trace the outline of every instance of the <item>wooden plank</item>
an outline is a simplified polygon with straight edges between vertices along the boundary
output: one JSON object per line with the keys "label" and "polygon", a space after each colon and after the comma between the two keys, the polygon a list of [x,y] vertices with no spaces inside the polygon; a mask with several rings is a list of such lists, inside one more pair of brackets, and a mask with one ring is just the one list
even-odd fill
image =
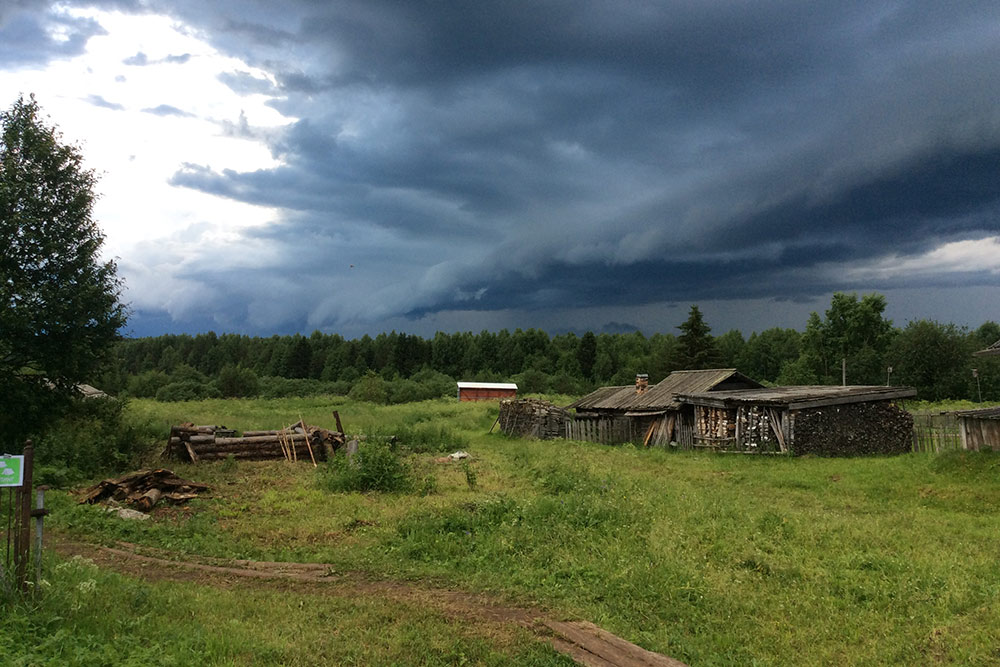
{"label": "wooden plank", "polygon": [[772,431],[773,431],[778,442],[779,448],[782,453],[787,453],[787,448],[785,444],[784,435],[781,428],[781,420],[777,411],[770,408],[768,410],[769,421]]}
{"label": "wooden plank", "polygon": [[580,658],[584,665],[615,665],[621,667],[687,667],[683,663],[667,656],[649,651],[608,632],[590,622],[582,621],[569,622],[544,620],[544,625],[559,636],[585,649],[595,660],[585,654]]}
{"label": "wooden plank", "polygon": [[650,441],[652,437],[654,432],[660,424],[661,420],[654,420],[650,424],[644,439],[643,443],[643,447],[650,447]]}

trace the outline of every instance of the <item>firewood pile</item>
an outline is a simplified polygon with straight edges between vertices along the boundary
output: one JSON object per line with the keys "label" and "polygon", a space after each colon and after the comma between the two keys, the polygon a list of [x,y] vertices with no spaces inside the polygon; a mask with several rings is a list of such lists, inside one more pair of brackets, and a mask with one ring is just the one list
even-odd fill
{"label": "firewood pile", "polygon": [[879,401],[804,410],[796,413],[794,419],[794,441],[792,448],[795,455],[814,454],[825,456],[887,455],[905,453],[911,451],[913,434],[913,416],[889,401]]}
{"label": "firewood pile", "polygon": [[510,436],[545,439],[565,438],[566,423],[569,418],[568,411],[551,403],[537,399],[506,399],[500,401],[498,422],[502,433]]}
{"label": "firewood pile", "polygon": [[251,460],[283,459],[294,462],[299,460],[310,461],[325,460],[347,442],[344,433],[308,425],[301,421],[279,430],[256,430],[244,431],[241,436],[236,436],[234,431],[221,426],[199,426],[189,423],[172,426],[164,455],[168,458],[194,463],[223,459],[231,456],[236,459]]}
{"label": "firewood pile", "polygon": [[106,479],[87,490],[79,502],[91,504],[110,499],[131,505],[144,512],[148,512],[161,500],[173,503],[180,503],[198,497],[198,494],[209,489],[208,485],[177,477],[171,470],[163,469],[137,471],[116,479]]}

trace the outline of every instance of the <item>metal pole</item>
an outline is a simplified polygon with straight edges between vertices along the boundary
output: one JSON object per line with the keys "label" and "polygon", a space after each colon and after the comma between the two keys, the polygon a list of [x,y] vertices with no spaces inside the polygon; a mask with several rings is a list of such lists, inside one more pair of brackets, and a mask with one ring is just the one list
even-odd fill
{"label": "metal pole", "polygon": [[35,517],[35,576],[36,590],[40,590],[39,586],[42,579],[42,556],[43,534],[43,518],[46,513],[44,509],[44,493],[48,487],[43,485],[36,489],[36,511],[32,513]]}
{"label": "metal pole", "polygon": [[842,359],[842,386],[846,386],[846,357],[845,357],[843,358]]}

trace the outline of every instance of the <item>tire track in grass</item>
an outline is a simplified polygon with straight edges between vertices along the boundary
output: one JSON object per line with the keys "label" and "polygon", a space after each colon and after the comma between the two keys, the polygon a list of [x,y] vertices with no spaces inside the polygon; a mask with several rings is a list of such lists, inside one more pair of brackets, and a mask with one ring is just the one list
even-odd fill
{"label": "tire track in grass", "polygon": [[553,619],[539,608],[504,605],[485,595],[456,590],[424,587],[413,583],[374,579],[358,572],[339,572],[328,564],[234,560],[176,554],[165,550],[125,543],[109,547],[71,540],[58,536],[49,540],[50,547],[63,557],[80,556],[93,560],[99,566],[142,579],[189,582],[210,586],[235,587],[239,586],[272,587],[313,595],[322,592],[317,586],[328,586],[342,596],[375,595],[406,602],[431,605],[448,617],[465,620],[471,618],[488,625],[519,626],[528,629],[540,640],[548,642],[554,649],[589,667],[685,667],[684,663],[669,657],[643,649],[587,621]]}

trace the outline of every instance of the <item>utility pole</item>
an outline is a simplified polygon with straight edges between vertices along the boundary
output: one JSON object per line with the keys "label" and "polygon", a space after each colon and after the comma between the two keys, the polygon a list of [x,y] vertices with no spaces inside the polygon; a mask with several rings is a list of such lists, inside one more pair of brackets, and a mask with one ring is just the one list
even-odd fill
{"label": "utility pole", "polygon": [[842,359],[842,386],[846,386],[846,357],[845,357],[843,358]]}
{"label": "utility pole", "polygon": [[981,386],[978,372],[978,368],[973,368],[972,371],[973,376],[976,380],[977,384],[978,400],[979,403],[982,403]]}

